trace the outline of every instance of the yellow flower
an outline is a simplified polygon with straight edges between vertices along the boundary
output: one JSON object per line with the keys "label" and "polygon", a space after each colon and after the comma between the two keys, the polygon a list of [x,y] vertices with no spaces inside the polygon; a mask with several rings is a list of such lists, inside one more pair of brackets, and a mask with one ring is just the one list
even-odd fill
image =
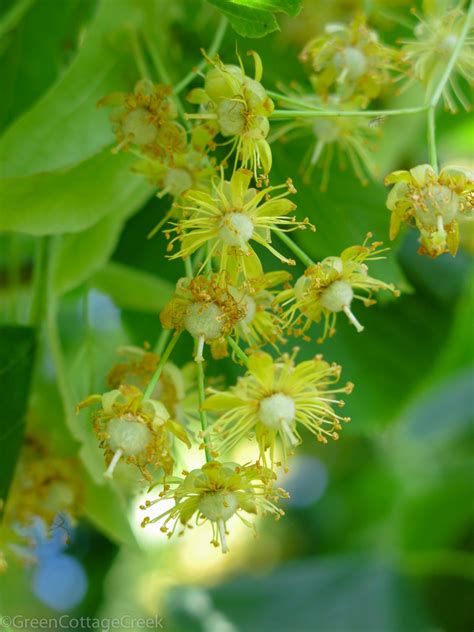
{"label": "yellow flower", "polygon": [[97,403],[101,404],[100,409],[94,413],[94,429],[104,450],[108,467],[104,475],[110,479],[118,462],[122,459],[137,466],[146,479],[151,480],[151,476],[146,467],[163,468],[164,473],[171,474],[173,467],[170,434],[174,435],[190,447],[190,442],[183,427],[171,419],[168,411],[160,401],[144,398],[142,391],[134,386],[122,385],[118,388],[100,395],[92,395],[78,405],[78,410]]}
{"label": "yellow flower", "polygon": [[220,454],[232,449],[240,440],[254,433],[259,447],[260,457],[265,464],[265,451],[269,449],[272,468],[275,462],[275,449],[277,436],[281,441],[285,466],[287,457],[301,440],[298,427],[305,426],[319,441],[326,443],[328,438],[337,439],[342,421],[349,421],[348,417],[342,417],[335,412],[333,406],[342,406],[344,402],[336,398],[338,393],[351,393],[353,385],[349,383],[343,388],[334,388],[340,377],[341,368],[334,364],[330,365],[319,356],[296,364],[293,357],[286,355],[275,361],[268,353],[256,352],[249,357],[247,373],[228,391],[220,392],[210,389],[211,395],[205,402],[203,408],[221,415],[206,432],[210,435],[213,448]]}
{"label": "yellow flower", "polygon": [[[175,242],[179,241],[180,249],[169,258],[188,257],[203,246],[207,247],[208,251],[206,259],[201,266],[201,271],[212,257],[219,257],[220,261],[219,270],[228,272],[230,279],[234,283],[241,273],[246,277],[257,277],[263,274],[262,266],[251,242],[255,242],[268,250],[281,261],[294,266],[294,261],[285,257],[274,248],[271,242],[271,230],[289,231],[305,228],[310,225],[307,219],[302,222],[297,221],[294,216],[288,216],[297,206],[285,197],[296,192],[290,180],[284,185],[272,186],[259,190],[249,187],[252,176],[250,171],[239,169],[233,173],[230,181],[225,181],[222,177],[218,185],[213,184],[213,193],[190,191],[184,195],[188,205],[183,207],[184,217],[167,234],[177,233],[167,248],[172,249]],[[282,188],[287,190],[271,198],[271,193]]]}
{"label": "yellow flower", "polygon": [[257,53],[251,50],[248,54],[253,56],[255,64],[254,80],[246,76],[240,59],[240,66],[223,64],[217,55],[213,61],[208,60],[214,67],[206,74],[204,88],[192,90],[187,99],[192,103],[201,105],[202,112],[187,117],[215,123],[215,128],[207,126],[207,130],[210,136],[218,132],[225,137],[230,137],[231,148],[229,155],[236,151],[235,162],[240,159],[242,168],[249,167],[256,177],[258,168],[263,168],[265,175],[271,170],[272,158],[270,147],[266,139],[270,128],[268,118],[273,111],[274,105],[260,82],[263,74],[262,62]]}
{"label": "yellow flower", "polygon": [[236,325],[236,332],[237,338],[242,338],[253,350],[267,343],[271,344],[276,347],[277,342],[284,342],[283,334],[284,322],[280,316],[272,311],[273,300],[280,290],[272,289],[276,286],[288,282],[292,276],[286,271],[267,272],[260,277],[247,280],[239,289],[229,288],[237,300],[244,303],[246,307],[246,313],[243,319]]}
{"label": "yellow flower", "polygon": [[[195,364],[191,362],[180,368],[168,361],[164,366],[156,385],[151,395],[151,399],[160,400],[173,419],[184,425],[189,421],[197,418],[197,408],[198,404],[196,386]],[[138,347],[122,347],[117,351],[120,355],[125,357],[126,361],[119,363],[112,367],[107,377],[107,386],[111,389],[117,389],[122,385],[135,386],[144,390],[150,381],[156,369],[160,358],[158,354],[145,351]]]}
{"label": "yellow flower", "polygon": [[157,159],[146,159],[133,164],[132,171],[145,176],[159,189],[157,196],[161,198],[169,194],[176,200],[181,201],[182,195],[190,190],[208,191],[211,185],[211,179],[215,172],[215,168],[206,154],[191,148],[184,152],[176,154],[165,161]]}
{"label": "yellow flower", "polygon": [[280,293],[277,298],[278,303],[287,308],[284,315],[291,333],[295,335],[304,335],[314,322],[319,323],[324,316],[324,330],[319,342],[334,334],[337,315],[342,310],[359,333],[364,330],[350,309],[353,299],[361,300],[366,307],[376,303],[371,294],[380,290],[389,290],[398,297],[399,293],[393,286],[368,275],[368,267],[364,262],[378,260],[385,249],[380,249],[382,242],[374,242],[370,245],[366,245],[367,240],[373,235],[369,233],[363,245],[350,247],[344,250],[340,256],[332,256],[306,269],[305,273],[296,282],[294,287]]}
{"label": "yellow flower", "polygon": [[[221,546],[222,553],[228,552],[226,522],[235,515],[247,526],[252,526],[242,514],[273,513],[278,520],[284,513],[275,503],[278,499],[287,497],[287,493],[280,489],[273,489],[271,483],[275,476],[272,471],[257,465],[247,465],[241,466],[234,463],[221,463],[217,461],[212,461],[190,472],[183,472],[184,478],[173,477],[164,480],[164,487],[159,499],[147,502],[141,507],[144,511],[164,499],[173,499],[176,505],[154,518],[146,517],[142,523],[142,527],[166,518],[161,530],[170,537],[175,531],[178,524],[191,528],[190,522],[194,515],[197,527],[209,520],[212,527],[212,544],[217,547]],[[172,527],[170,532],[167,525],[172,521]]]}
{"label": "yellow flower", "polygon": [[156,85],[145,79],[137,83],[133,93],[113,93],[104,97],[98,102],[98,106],[110,106],[118,108],[110,115],[118,144],[114,151],[127,150],[131,147],[138,147],[145,155],[156,158],[166,158],[172,156],[177,152],[183,151],[186,145],[186,130],[176,121],[177,113],[176,105],[171,96],[172,91],[171,86],[163,85]]}
{"label": "yellow flower", "polygon": [[377,33],[367,27],[365,15],[359,13],[349,25],[339,24],[327,24],[324,35],[318,36],[309,42],[300,55],[301,61],[308,64],[310,71],[310,79],[316,93],[325,99],[331,94],[338,94],[344,101],[356,97],[362,98],[361,107],[366,107],[371,100],[379,96],[382,89],[391,81],[390,72],[394,67],[395,53],[392,49],[384,45],[379,41]]}
{"label": "yellow flower", "polygon": [[[419,22],[414,30],[415,40],[400,40],[403,45],[401,51],[402,57],[409,65],[412,79],[405,85],[405,89],[412,84],[414,79],[421,81],[427,86],[427,101],[431,98],[444,72],[465,27],[468,16],[459,3],[455,8],[446,9],[446,3],[440,2],[424,2],[425,14],[421,17],[414,12]],[[474,39],[471,22],[469,30],[445,87],[443,91],[443,95],[446,107],[453,112],[457,111],[456,100],[467,110],[471,110],[471,106],[460,85],[458,76],[460,76],[472,85],[473,80],[474,56],[473,49]]]}
{"label": "yellow flower", "polygon": [[162,310],[160,317],[163,328],[181,330],[186,329],[197,341],[196,361],[202,361],[204,343],[210,343],[213,357],[218,358],[227,356],[225,337],[232,333],[237,323],[245,317],[247,308],[244,302],[236,299],[231,292],[224,274],[215,274],[208,278],[201,275],[191,279],[185,277],[178,281],[175,295]]}
{"label": "yellow flower", "polygon": [[474,174],[468,170],[460,167],[446,166],[438,175],[430,165],[418,165],[409,171],[396,171],[385,177],[385,184],[395,184],[387,197],[387,206],[391,212],[390,238],[394,239],[398,233],[402,222],[413,223],[420,231],[420,245],[419,253],[435,257],[449,251],[453,257],[457,253],[459,242],[459,220],[462,215],[468,216],[472,213],[474,197]]}

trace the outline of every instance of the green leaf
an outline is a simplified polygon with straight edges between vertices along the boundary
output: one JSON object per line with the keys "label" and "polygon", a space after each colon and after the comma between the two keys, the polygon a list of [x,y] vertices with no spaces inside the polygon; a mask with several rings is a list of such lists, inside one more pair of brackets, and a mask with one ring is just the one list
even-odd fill
{"label": "green leaf", "polygon": [[[22,176],[71,166],[92,156],[111,143],[113,138],[106,110],[95,107],[98,100],[109,92],[132,88],[134,78],[139,79],[137,71],[128,73],[130,55],[129,44],[125,29],[133,29],[140,25],[143,15],[140,6],[132,0],[103,0],[76,58],[61,78],[42,99],[11,126],[0,140],[0,162],[3,176]],[[122,34],[124,40],[119,47],[113,40]]]}
{"label": "green leaf", "polygon": [[157,314],[174,293],[174,285],[165,280],[153,275],[116,262],[109,262],[105,267],[93,276],[91,282],[94,287],[110,296],[117,306],[121,308],[145,312],[151,312]]}
{"label": "green leaf", "polygon": [[87,474],[85,470],[83,472],[83,480],[85,488],[85,497],[83,507],[84,512],[87,518],[103,533],[116,543],[131,546],[137,546],[136,539],[129,522],[127,507],[124,501],[120,498],[119,493],[113,484],[98,485]]}
{"label": "green leaf", "polygon": [[[6,48],[0,58],[0,74],[2,78],[2,99],[0,103],[0,127],[4,128],[17,116],[27,110],[60,76],[75,57],[80,41],[80,33],[90,19],[96,4],[96,0],[69,0],[62,4],[61,11],[57,11],[57,0],[27,0],[17,1],[13,8],[22,9],[21,15],[18,10],[14,16],[16,23],[9,22],[10,30],[5,40]],[[0,33],[4,24],[4,16],[1,17]]]}
{"label": "green leaf", "polygon": [[13,474],[23,438],[30,386],[32,376],[36,343],[36,337],[35,330],[30,327],[5,325],[0,327],[0,380],[1,384],[0,395],[0,451],[2,455],[0,462],[0,499],[6,501]]}
{"label": "green leaf", "polygon": [[262,37],[269,33],[279,30],[278,23],[273,13],[278,12],[282,12],[295,17],[299,12],[301,4],[300,0],[208,0],[209,3],[217,7],[229,20],[235,31],[240,35],[246,37]]}
{"label": "green leaf", "polygon": [[0,230],[15,230],[36,235],[42,235],[81,231],[95,224],[109,213],[132,203],[133,199],[141,199],[147,190],[151,192],[151,186],[128,170],[134,159],[126,154],[112,156],[109,150],[105,150],[92,158],[64,171],[39,174],[34,176],[5,178],[0,180],[0,198],[2,202],[0,210]]}
{"label": "green leaf", "polygon": [[144,190],[141,195],[131,196],[121,202],[122,208],[118,208],[116,212],[110,213],[95,225],[81,232],[62,236],[55,253],[54,264],[54,289],[57,293],[62,294],[73,289],[85,281],[108,261],[116,246],[126,220],[131,215],[145,202],[149,195],[148,190]]}

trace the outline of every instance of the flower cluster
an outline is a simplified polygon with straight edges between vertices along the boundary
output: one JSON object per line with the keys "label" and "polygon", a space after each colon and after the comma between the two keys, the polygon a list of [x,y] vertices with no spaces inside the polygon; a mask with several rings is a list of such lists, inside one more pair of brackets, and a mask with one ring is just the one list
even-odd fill
{"label": "flower cluster", "polygon": [[[186,98],[196,111],[184,112],[172,88],[139,83],[134,95],[111,96],[103,101],[122,108],[114,117],[118,145],[140,155],[134,171],[151,179],[159,197],[171,195],[174,205],[156,227],[167,238],[166,258],[183,263],[184,274],[160,314],[162,329],[156,352],[126,348],[127,361],[114,367],[107,378],[110,391],[87,398],[79,407],[100,404],[94,415],[94,428],[104,451],[109,477],[119,461],[137,466],[158,497],[145,500],[143,526],[159,523],[167,536],[209,521],[212,533],[211,543],[227,552],[228,525],[236,517],[248,525],[248,515],[271,513],[278,519],[284,512],[279,503],[288,495],[275,485],[277,468],[291,468],[291,457],[311,435],[321,444],[337,439],[349,417],[340,412],[354,384],[341,382],[342,368],[318,355],[298,357],[298,349],[284,350],[289,338],[301,336],[312,344],[311,328],[322,325],[315,342],[321,343],[335,334],[337,314],[343,313],[358,333],[363,331],[355,304],[372,305],[379,290],[399,295],[394,285],[372,275],[372,264],[385,256],[387,249],[369,233],[362,245],[348,245],[339,253],[314,262],[291,238],[301,230],[316,230],[290,197],[297,194],[291,177],[273,183],[271,142],[310,132],[315,138],[306,157],[307,174],[323,158],[325,188],[335,147],[346,156],[359,179],[365,182],[372,167],[370,140],[377,134],[370,104],[388,93],[402,57],[405,64],[416,57],[406,44],[403,53],[382,43],[363,15],[357,15],[349,25],[333,24],[306,45],[300,57],[307,71],[309,90],[294,84],[278,97],[286,109],[274,110],[273,94],[262,85],[263,70],[259,54],[250,51],[255,67],[254,78],[248,77],[239,56],[239,65],[226,64],[218,55],[208,58],[202,86],[193,88]],[[386,183],[394,185],[386,203],[392,213],[390,236],[393,240],[403,222],[416,224],[421,234],[421,252],[433,256],[458,249],[458,220],[472,208],[473,177],[465,168],[424,166],[387,175]],[[244,368],[235,383],[211,382],[205,372],[208,347],[213,360],[228,358]],[[203,449],[203,466],[178,475],[177,441]],[[180,369],[168,360],[180,339],[191,353],[190,335],[195,362]],[[456,55],[469,40],[458,9],[451,24],[461,44],[454,44]],[[250,460],[241,466],[233,461],[236,449],[247,450]],[[293,256],[303,263],[306,270],[294,281],[290,271],[297,263]],[[449,62],[462,72],[466,64],[465,56]],[[420,62],[419,76],[428,74],[428,62]],[[288,120],[272,130],[273,120]],[[174,503],[159,510],[163,500]]]}

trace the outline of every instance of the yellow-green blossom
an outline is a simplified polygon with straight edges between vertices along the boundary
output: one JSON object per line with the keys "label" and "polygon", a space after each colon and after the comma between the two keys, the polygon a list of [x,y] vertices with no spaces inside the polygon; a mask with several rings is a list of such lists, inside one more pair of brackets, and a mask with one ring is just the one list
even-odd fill
{"label": "yellow-green blossom", "polygon": [[133,93],[113,93],[104,97],[98,102],[98,106],[111,106],[116,108],[110,116],[118,144],[114,151],[127,150],[131,147],[140,149],[143,154],[150,157],[163,159],[171,157],[176,153],[184,150],[186,143],[186,132],[182,125],[176,122],[177,112],[176,105],[171,95],[172,91],[171,86],[158,84],[154,85],[151,81],[144,79],[137,83]]}
{"label": "yellow-green blossom", "polygon": [[[173,499],[176,505],[154,518],[147,517],[142,521],[142,526],[165,519],[161,530],[170,537],[175,531],[178,524],[191,528],[190,522],[195,516],[195,524],[199,526],[208,520],[211,524],[212,530],[211,545],[220,546],[223,553],[229,552],[226,536],[228,533],[226,524],[231,517],[236,516],[247,526],[252,526],[242,514],[273,513],[278,520],[284,513],[275,503],[281,498],[287,498],[287,493],[280,489],[275,489],[271,486],[275,476],[271,470],[257,465],[247,465],[241,466],[234,463],[221,463],[217,461],[212,461],[190,472],[183,472],[184,478],[173,477],[164,479],[164,488],[157,500],[146,502],[141,508],[145,511],[163,499]],[[170,531],[168,525],[171,521],[172,526]]]}
{"label": "yellow-green blossom", "polygon": [[[461,7],[462,3],[455,7],[449,9],[444,2],[424,2],[424,16],[418,16],[419,22],[414,30],[415,40],[407,39],[401,40],[402,46],[401,51],[403,59],[409,64],[410,81],[406,84],[405,89],[416,79],[424,83],[427,88],[427,100],[431,98],[458,43],[459,39],[469,17]],[[473,24],[471,23],[466,37],[443,91],[444,102],[447,108],[453,112],[457,111],[456,100],[467,110],[471,110],[471,105],[459,81],[460,76],[472,86],[474,79],[474,43]]]}
{"label": "yellow-green blossom", "polygon": [[[213,183],[213,193],[191,190],[184,195],[186,203],[183,207],[183,218],[168,231],[168,235],[176,234],[169,244],[169,251],[178,241],[180,250],[169,257],[172,259],[188,257],[205,245],[207,249],[207,256],[201,267],[202,270],[207,262],[215,258],[219,259],[218,270],[227,272],[231,281],[235,283],[242,272],[245,277],[258,277],[264,273],[258,256],[253,247],[253,243],[261,245],[283,262],[294,265],[294,261],[284,256],[272,245],[271,236],[272,230],[289,231],[311,227],[307,219],[301,222],[296,220],[295,216],[289,215],[297,206],[286,197],[291,193],[296,192],[290,179],[286,184],[258,189],[249,186],[253,175],[249,170],[239,169],[233,173],[230,181],[225,181],[223,175],[218,184]],[[283,192],[271,197],[272,193],[284,188]]]}
{"label": "yellow-green blossom", "polygon": [[92,395],[78,405],[78,410],[99,403],[100,407],[93,415],[95,432],[105,453],[108,467],[104,475],[111,478],[117,464],[121,459],[138,467],[145,478],[151,480],[147,466],[162,468],[165,473],[171,473],[173,468],[173,459],[171,453],[171,435],[174,435],[190,447],[190,442],[183,427],[171,419],[168,411],[160,401],[144,398],[143,392],[137,387],[123,384],[118,388],[100,395]]}
{"label": "yellow-green blossom", "polygon": [[188,101],[201,106],[201,112],[188,117],[208,122],[206,130],[210,137],[219,131],[222,136],[230,138],[231,149],[229,155],[235,151],[235,165],[240,158],[242,168],[249,168],[256,176],[258,169],[263,168],[264,173],[268,174],[271,168],[272,158],[270,147],[266,140],[270,127],[268,118],[274,109],[274,105],[260,82],[263,74],[262,62],[257,53],[251,51],[255,64],[255,74],[252,80],[245,73],[239,57],[240,66],[224,64],[219,57],[208,61],[214,66],[206,73],[204,88],[193,90],[188,96]]}
{"label": "yellow-green blossom", "polygon": [[185,277],[179,280],[176,286],[176,293],[163,309],[160,316],[163,327],[179,331],[186,329],[197,341],[196,361],[202,361],[204,343],[210,344],[213,357],[220,358],[227,356],[226,336],[232,333],[238,322],[244,318],[247,312],[247,307],[245,303],[234,296],[227,282],[225,275],[215,274],[208,277],[199,275],[192,279]]}
{"label": "yellow-green blossom", "polygon": [[344,250],[340,256],[332,256],[306,269],[305,273],[296,282],[293,288],[281,292],[276,300],[285,310],[284,316],[287,321],[290,333],[297,335],[304,335],[314,322],[319,323],[324,317],[324,332],[317,342],[322,342],[325,338],[334,334],[337,314],[342,311],[359,332],[363,331],[363,327],[351,311],[351,305],[354,299],[358,299],[368,306],[376,302],[372,297],[373,292],[381,290],[389,290],[397,296],[399,292],[392,285],[370,276],[365,262],[378,260],[385,249],[380,249],[381,241],[366,245],[367,240],[373,235],[369,234],[363,245],[350,247]]}
{"label": "yellow-green blossom", "polygon": [[383,88],[390,83],[390,71],[394,67],[395,51],[380,42],[376,32],[368,28],[364,14],[358,14],[349,25],[339,24],[327,24],[324,35],[317,36],[306,45],[300,56],[301,60],[309,66],[311,82],[316,93],[324,99],[335,93],[344,100],[357,97],[362,99],[361,107],[366,107],[370,100],[378,97]]}
{"label": "yellow-green blossom", "polygon": [[265,464],[265,453],[269,449],[271,465],[275,464],[275,449],[278,436],[281,441],[285,466],[288,456],[296,445],[301,442],[300,427],[305,427],[321,442],[326,443],[328,438],[337,439],[342,421],[350,420],[335,413],[334,406],[341,406],[345,403],[337,397],[341,393],[350,393],[353,387],[350,383],[340,388],[333,387],[340,379],[341,366],[326,363],[320,355],[311,360],[295,363],[295,358],[286,355],[275,361],[268,353],[256,352],[249,357],[247,373],[238,380],[237,384],[226,391],[220,392],[210,389],[211,395],[204,403],[203,409],[220,415],[205,433],[210,436],[213,449],[220,455],[230,450],[243,438],[254,434],[259,447],[260,457]]}
{"label": "yellow-green blossom", "polygon": [[409,171],[396,171],[385,177],[385,184],[395,184],[387,197],[387,206],[391,212],[390,238],[394,239],[398,233],[402,222],[413,223],[420,232],[420,254],[436,257],[448,251],[454,256],[457,251],[459,243],[459,220],[462,215],[468,216],[472,213],[474,198],[474,174],[467,169],[448,165],[437,174],[429,164],[417,166]]}

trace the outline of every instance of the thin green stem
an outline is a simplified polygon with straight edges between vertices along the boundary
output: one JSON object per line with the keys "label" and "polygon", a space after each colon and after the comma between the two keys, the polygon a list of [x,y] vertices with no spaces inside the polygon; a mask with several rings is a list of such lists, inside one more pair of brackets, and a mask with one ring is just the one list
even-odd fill
{"label": "thin green stem", "polygon": [[164,367],[176,344],[182,332],[180,331],[176,331],[167,346],[160,358],[154,373],[149,382],[144,392],[144,399],[149,399],[153,392]]}
{"label": "thin green stem", "polygon": [[248,367],[248,362],[249,358],[248,357],[240,347],[237,342],[233,340],[232,336],[228,336],[227,339],[228,344],[229,344],[235,353],[243,363],[245,365],[244,366]]}
{"label": "thin green stem", "polygon": [[77,432],[74,431],[74,425],[71,421],[74,414],[76,403],[76,398],[68,377],[61,341],[58,323],[58,313],[57,298],[54,291],[53,279],[54,267],[54,248],[55,241],[51,240],[47,245],[45,254],[46,258],[46,293],[45,297],[47,309],[46,322],[46,331],[48,342],[53,360],[58,388],[63,404],[66,422],[73,436],[78,439]]}
{"label": "thin green stem", "polygon": [[[222,16],[219,23],[212,42],[209,48],[208,55],[211,58],[217,53],[222,43],[228,23],[226,18]],[[184,90],[187,86],[203,69],[208,63],[206,59],[203,59],[200,63],[187,74],[183,79],[178,82],[174,88],[173,93],[177,95]]]}
{"label": "thin green stem", "polygon": [[190,257],[186,257],[183,261],[184,261],[185,271],[187,277],[192,278],[193,278],[194,275],[192,262]]}
{"label": "thin green stem", "polygon": [[154,348],[154,353],[161,355],[165,348],[171,335],[171,330],[163,328],[159,336]]}
{"label": "thin green stem", "polygon": [[138,71],[142,79],[150,79],[150,74],[144,56],[142,47],[139,40],[138,34],[136,30],[131,30],[131,41],[134,60]]}
{"label": "thin green stem", "polygon": [[1,38],[18,24],[34,3],[37,0],[17,0],[5,14],[0,22],[0,38]]}
{"label": "thin green stem", "polygon": [[[162,59],[157,46],[154,40],[146,30],[144,33],[144,38],[152,60],[159,78],[162,82],[171,86],[172,84],[172,80]],[[175,102],[179,113],[187,128],[189,129],[189,124],[187,120],[183,106],[179,97],[175,95]]]}
{"label": "thin green stem", "polygon": [[474,2],[471,2],[468,12],[467,11],[465,22],[457,40],[455,48],[454,48],[450,59],[431,99],[430,104],[431,107],[435,107],[438,103],[442,95],[444,89],[449,79],[451,73],[456,63],[465,41],[474,15]]}
{"label": "thin green stem", "polygon": [[309,267],[316,264],[288,235],[284,232],[279,230],[274,230],[273,231],[279,238],[293,253],[306,267]]}
{"label": "thin green stem", "polygon": [[436,172],[438,171],[438,160],[437,156],[436,135],[435,110],[435,106],[433,106],[428,110],[427,119],[427,142],[428,148],[429,158],[431,165]]}
{"label": "thin green stem", "polygon": [[197,370],[198,386],[199,408],[199,414],[201,427],[203,434],[203,438],[206,462],[210,462],[212,459],[209,449],[209,440],[205,433],[208,426],[206,413],[202,408],[205,401],[205,380],[203,362],[196,362]]}
{"label": "thin green stem", "polygon": [[48,254],[51,241],[51,237],[47,236],[38,239],[36,246],[35,260],[33,276],[33,296],[30,311],[30,320],[31,324],[39,329],[45,319],[47,307],[46,299],[47,293]]}
{"label": "thin green stem", "polygon": [[378,117],[406,115],[425,112],[429,109],[428,105],[400,109],[382,110],[343,110],[339,111],[335,110],[322,110],[315,108],[307,108],[304,110],[274,110],[270,117],[271,119],[282,120],[297,118],[330,118],[357,117],[376,118]]}

